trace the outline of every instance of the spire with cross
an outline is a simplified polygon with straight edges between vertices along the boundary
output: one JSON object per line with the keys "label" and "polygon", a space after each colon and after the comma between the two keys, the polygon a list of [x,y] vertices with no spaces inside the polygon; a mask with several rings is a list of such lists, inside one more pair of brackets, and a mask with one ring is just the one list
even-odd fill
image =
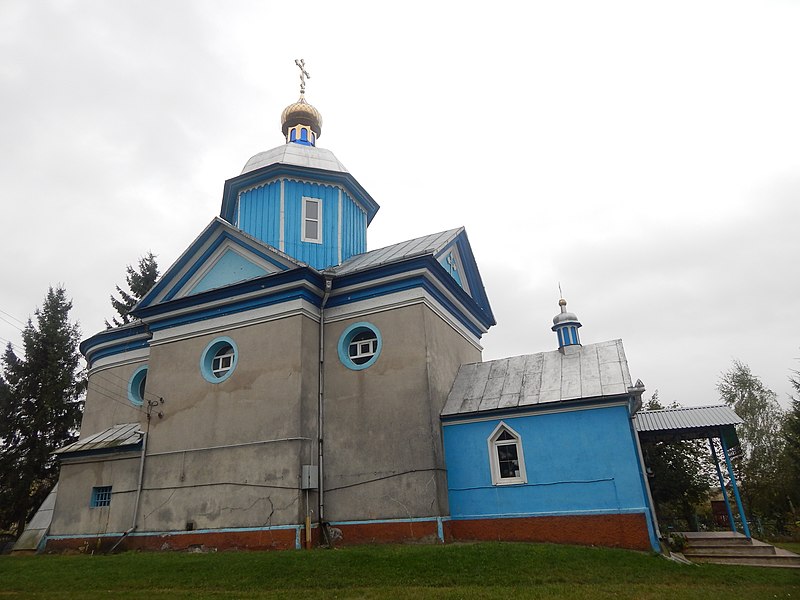
{"label": "spire with cross", "polygon": [[305,68],[304,59],[295,59],[295,63],[300,70],[300,90],[301,98],[303,98],[305,93],[305,82],[306,78],[310,79],[310,75]]}

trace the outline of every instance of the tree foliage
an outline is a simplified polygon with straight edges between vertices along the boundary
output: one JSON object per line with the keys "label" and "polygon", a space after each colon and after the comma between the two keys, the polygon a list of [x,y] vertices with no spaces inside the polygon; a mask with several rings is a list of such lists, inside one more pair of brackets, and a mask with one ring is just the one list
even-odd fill
{"label": "tree foliage", "polygon": [[126,280],[129,291],[125,291],[119,286],[115,286],[120,299],[116,298],[113,294],[110,296],[111,304],[120,317],[112,317],[112,322],[105,321],[107,328],[118,326],[129,323],[132,319],[129,313],[140,299],[152,288],[159,276],[159,272],[155,255],[149,251],[145,256],[140,258],[137,270],[131,265],[126,265]]}
{"label": "tree foliage", "polygon": [[785,417],[783,430],[784,452],[784,466],[786,470],[785,478],[789,485],[787,491],[795,509],[800,509],[800,372],[795,371],[789,380],[795,391],[791,399],[791,406]]}
{"label": "tree foliage", "polygon": [[744,422],[736,428],[741,445],[741,453],[736,459],[738,473],[745,502],[752,515],[777,519],[784,512],[786,492],[783,470],[783,455],[784,439],[782,433],[784,414],[775,393],[764,385],[760,378],[753,374],[746,364],[735,360],[731,369],[722,374],[717,386],[721,399],[739,415]]}
{"label": "tree foliage", "polygon": [[[709,495],[712,467],[710,460],[710,450],[704,440],[688,440],[671,442],[644,442],[642,448],[648,472],[651,492],[659,514],[666,516],[682,516],[692,527],[697,505],[705,501]],[[659,410],[665,408],[658,400],[657,390],[645,405],[645,410]],[[679,404],[673,403],[668,408],[680,408]]]}
{"label": "tree foliage", "polygon": [[3,378],[0,387],[0,509],[0,528],[21,534],[25,523],[45,498],[57,480],[58,467],[51,453],[75,438],[81,414],[85,381],[77,348],[80,334],[78,326],[68,320],[72,304],[62,287],[49,289],[41,309],[35,310],[35,325],[30,319],[22,332],[23,356],[17,357],[11,344],[7,346],[2,359]]}

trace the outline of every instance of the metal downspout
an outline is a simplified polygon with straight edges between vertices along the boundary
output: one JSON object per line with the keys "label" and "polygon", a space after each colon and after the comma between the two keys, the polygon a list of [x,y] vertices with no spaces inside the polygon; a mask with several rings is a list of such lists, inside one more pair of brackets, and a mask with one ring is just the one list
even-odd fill
{"label": "metal downspout", "polygon": [[148,423],[147,430],[142,432],[142,448],[137,486],[131,526],[128,530],[124,532],[120,538],[109,551],[109,554],[113,553],[126,537],[136,529],[136,524],[141,493],[143,485],[143,476],[148,437],[150,420],[149,410],[148,412]]}
{"label": "metal downspout", "polygon": [[137,488],[134,505],[131,527],[129,531],[133,532],[136,528],[136,525],[140,500],[143,484],[143,477],[145,461],[149,430],[149,414],[148,417],[148,426],[147,431],[143,433],[142,448],[138,478]]}
{"label": "metal downspout", "polygon": [[324,291],[320,306],[319,335],[318,391],[318,507],[318,524],[321,542],[324,534],[324,444],[323,440],[324,406],[324,310],[332,288],[333,275],[324,275]]}

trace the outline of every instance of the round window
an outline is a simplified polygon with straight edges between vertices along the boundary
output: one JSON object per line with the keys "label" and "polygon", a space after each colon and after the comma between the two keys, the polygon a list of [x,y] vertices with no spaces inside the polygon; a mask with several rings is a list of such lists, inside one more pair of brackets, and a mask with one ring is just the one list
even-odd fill
{"label": "round window", "polygon": [[382,340],[379,330],[372,324],[365,322],[360,322],[349,326],[341,335],[338,345],[338,352],[340,360],[347,368],[354,370],[363,370],[374,364],[380,354],[382,347]]}
{"label": "round window", "polygon": [[142,406],[144,402],[148,368],[146,365],[138,368],[133,374],[128,385],[128,398],[131,403],[137,406]]}
{"label": "round window", "polygon": [[231,376],[236,367],[238,358],[238,353],[236,345],[231,338],[222,337],[214,340],[206,346],[201,358],[200,367],[203,377],[208,381],[212,383],[219,383]]}

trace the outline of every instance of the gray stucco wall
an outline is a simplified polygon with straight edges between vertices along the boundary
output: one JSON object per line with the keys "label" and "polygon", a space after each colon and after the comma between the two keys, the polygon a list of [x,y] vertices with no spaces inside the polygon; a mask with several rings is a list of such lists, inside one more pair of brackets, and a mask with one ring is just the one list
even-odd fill
{"label": "gray stucco wall", "polygon": [[[184,530],[190,520],[196,529],[302,524],[306,513],[306,494],[299,488],[302,464],[317,464],[317,421],[319,325],[313,318],[298,315],[213,333],[152,344],[148,361],[147,391],[165,399],[151,420],[143,488],[137,526],[140,533]],[[447,515],[447,491],[439,416],[460,363],[481,360],[479,351],[423,303],[374,313],[369,316],[325,324],[325,517],[329,522]],[[128,453],[123,461],[107,456],[64,463],[51,535],[121,532],[130,528],[139,464],[139,453]],[[139,421],[145,425],[144,413],[127,402],[127,380],[144,361],[96,373],[90,379],[82,432],[83,437],[119,423]],[[342,331],[354,321],[371,321],[382,332],[383,350],[375,364],[363,371],[348,370],[339,360],[337,346]],[[232,338],[238,347],[238,363],[231,377],[219,383],[209,383],[200,374],[200,356],[209,343],[221,335]],[[113,485],[112,505],[107,508],[88,508],[92,486]],[[93,384],[116,381],[125,393],[116,400],[92,391]],[[317,521],[317,493],[312,492],[307,499],[312,520]]]}
{"label": "gray stucco wall", "polygon": [[[50,529],[50,535],[121,532],[127,530],[131,524],[140,453],[129,452],[119,457],[100,461],[96,460],[66,464],[62,465],[56,502]],[[112,501],[110,507],[90,508],[92,487],[112,485]]]}
{"label": "gray stucco wall", "polygon": [[[333,323],[327,328],[325,350],[327,359],[325,374],[325,520],[334,521],[405,518],[446,514],[446,490],[439,415],[460,362],[480,359],[480,353],[422,303],[410,306],[376,313],[368,317]],[[370,322],[380,330],[383,342],[382,353],[374,365],[362,371],[352,371],[339,362],[336,345],[344,329],[358,320]]]}
{"label": "gray stucco wall", "polygon": [[115,424],[140,422],[145,423],[144,413],[142,409],[131,404],[128,399],[128,383],[134,371],[147,363],[147,359],[141,359],[129,364],[125,364],[102,369],[90,374],[80,432],[81,439],[93,434],[106,429]]}

